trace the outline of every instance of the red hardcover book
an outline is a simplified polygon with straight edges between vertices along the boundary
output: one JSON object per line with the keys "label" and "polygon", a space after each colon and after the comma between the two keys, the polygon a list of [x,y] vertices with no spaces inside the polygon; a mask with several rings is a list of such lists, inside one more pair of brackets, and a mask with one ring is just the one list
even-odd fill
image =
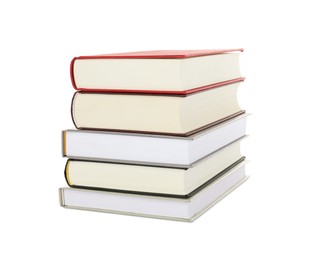
{"label": "red hardcover book", "polygon": [[219,49],[217,50],[171,50],[149,51],[110,54],[75,57],[71,62],[70,71],[73,87],[77,90],[99,92],[143,93],[156,94],[168,94],[185,95],[208,89],[238,82],[245,79],[240,75],[239,62],[239,54],[244,49]]}

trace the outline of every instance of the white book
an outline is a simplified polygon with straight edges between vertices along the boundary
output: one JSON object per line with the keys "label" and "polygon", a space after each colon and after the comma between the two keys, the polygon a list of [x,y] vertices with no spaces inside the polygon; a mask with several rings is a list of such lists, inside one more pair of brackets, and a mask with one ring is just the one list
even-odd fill
{"label": "white book", "polygon": [[107,161],[147,164],[154,164],[185,167],[192,164],[222,147],[227,145],[242,137],[246,134],[246,119],[247,115],[243,114],[187,137],[182,137],[162,135],[157,135],[120,132],[98,131],[74,130],[69,130],[63,131],[62,145],[63,149],[63,155],[72,159],[82,159],[96,161]]}
{"label": "white book", "polygon": [[105,212],[151,217],[184,221],[193,221],[211,207],[233,190],[246,180],[245,169],[245,162],[242,162],[219,177],[210,183],[204,188],[190,198],[179,198],[120,193],[118,192],[98,191],[94,190],[70,188],[60,188],[60,205],[67,208]]}

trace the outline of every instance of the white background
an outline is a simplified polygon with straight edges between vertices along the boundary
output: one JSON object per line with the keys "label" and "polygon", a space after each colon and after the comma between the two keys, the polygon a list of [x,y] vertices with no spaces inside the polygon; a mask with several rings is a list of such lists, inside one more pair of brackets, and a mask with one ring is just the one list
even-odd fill
{"label": "white background", "polygon": [[[190,259],[309,259],[310,222],[309,119],[309,68],[310,52],[309,27],[310,21],[307,1],[194,1],[90,1],[0,1],[0,64],[1,184],[0,259]],[[186,223],[62,209],[58,203],[58,187],[66,186],[63,171],[66,159],[61,157],[60,133],[62,129],[73,128],[70,115],[70,104],[73,93],[69,76],[69,63],[74,56],[93,54],[146,50],[229,48],[245,47],[241,60],[242,73],[247,79],[240,89],[240,105],[253,115],[249,119],[248,132],[251,136],[243,145],[243,152],[251,162],[246,171],[252,178],[192,224]]]}

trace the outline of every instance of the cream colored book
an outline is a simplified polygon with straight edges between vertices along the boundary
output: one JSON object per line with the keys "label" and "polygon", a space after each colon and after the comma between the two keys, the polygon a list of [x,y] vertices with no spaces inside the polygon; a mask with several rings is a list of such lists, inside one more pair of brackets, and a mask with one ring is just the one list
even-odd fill
{"label": "cream colored book", "polygon": [[189,198],[177,198],[158,196],[151,196],[135,194],[130,194],[115,192],[70,188],[60,188],[60,205],[66,208],[95,211],[149,217],[183,221],[192,221],[196,219],[245,181],[247,177],[245,174],[245,162],[239,164],[214,180],[197,193]]}
{"label": "cream colored book", "polygon": [[75,126],[79,129],[113,130],[131,132],[147,132],[186,136],[207,128],[217,123],[222,122],[245,112],[240,109],[237,97],[237,91],[240,83],[235,83],[184,96],[168,95],[132,94],[110,93],[94,93],[76,92],[72,100],[72,116]]}
{"label": "cream colored book", "polygon": [[69,130],[63,131],[62,145],[63,147],[63,156],[73,159],[89,160],[96,161],[104,161],[141,164],[156,164],[160,165],[185,167],[192,164],[211,153],[246,135],[246,127],[247,115],[243,114],[187,137],[123,132],[100,131],[80,130]]}
{"label": "cream colored book", "polygon": [[142,165],[102,162],[75,160],[68,160],[65,169],[65,174],[67,182],[69,186],[109,190],[120,190],[130,192],[135,192],[161,194],[168,194],[170,195],[188,197],[208,181],[240,160],[244,159],[240,152],[240,144],[241,140],[239,140],[213,153],[194,164],[183,168]]}
{"label": "cream colored book", "polygon": [[239,65],[239,58],[240,52],[244,49],[223,49],[221,50],[174,50],[148,51],[114,54],[96,55],[75,57],[71,63],[71,77],[74,88],[78,90],[91,91],[144,92],[172,94],[187,94],[210,86],[232,80],[241,79]]}

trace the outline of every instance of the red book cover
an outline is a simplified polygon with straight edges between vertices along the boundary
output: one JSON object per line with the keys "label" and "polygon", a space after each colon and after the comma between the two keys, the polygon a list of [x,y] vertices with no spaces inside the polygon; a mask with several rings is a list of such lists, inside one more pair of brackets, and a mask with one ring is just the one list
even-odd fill
{"label": "red book cover", "polygon": [[77,90],[86,91],[103,92],[126,93],[138,93],[161,94],[186,95],[226,85],[242,81],[245,79],[240,77],[215,83],[186,90],[177,91],[173,90],[158,90],[124,89],[114,89],[104,88],[100,89],[96,88],[85,88],[77,86],[75,80],[74,69],[74,65],[76,60],[96,59],[183,59],[204,56],[235,52],[243,52],[243,48],[236,49],[220,49],[198,50],[160,50],[148,51],[132,52],[122,53],[106,54],[83,56],[74,57],[71,62],[70,67],[70,74],[73,87]]}
{"label": "red book cover", "polygon": [[129,52],[125,53],[107,54],[98,55],[84,56],[80,56],[73,59],[105,59],[114,58],[112,59],[118,58],[123,59],[121,58],[132,59],[144,59],[142,58],[149,59],[179,59],[211,55],[226,53],[231,52],[239,52],[237,51],[243,52],[242,48],[237,49],[223,49],[201,50],[159,50],[151,51]]}

